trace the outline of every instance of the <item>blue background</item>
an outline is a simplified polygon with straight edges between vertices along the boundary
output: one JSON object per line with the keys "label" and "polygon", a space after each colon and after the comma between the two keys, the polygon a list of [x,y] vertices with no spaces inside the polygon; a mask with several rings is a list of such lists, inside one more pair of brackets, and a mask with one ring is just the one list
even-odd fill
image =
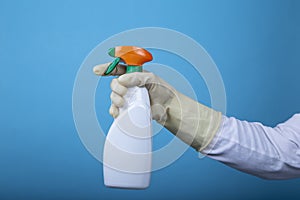
{"label": "blue background", "polygon": [[[77,71],[84,58],[97,44],[114,34],[129,29],[148,26],[156,26],[174,29],[192,37],[206,49],[218,66],[225,84],[227,95],[227,115],[251,121],[259,121],[267,125],[273,126],[287,119],[295,112],[300,112],[300,87],[299,83],[300,63],[300,1],[295,0],[209,1],[87,1],[20,1],[0,0],[0,199],[155,199],[172,198],[209,199],[300,199],[300,180],[266,181],[237,171],[208,158],[200,160],[191,148],[178,160],[170,166],[152,174],[152,181],[149,189],[140,191],[121,190],[105,188],[103,184],[102,165],[87,152],[77,135],[72,116],[72,90]],[[199,95],[199,100],[209,104],[207,91],[203,91],[204,96]],[[107,127],[112,120],[105,110]],[[167,62],[168,55],[160,55]],[[108,94],[110,88],[101,88]],[[105,100],[109,108],[108,96]],[[159,147],[159,140],[154,141]]]}

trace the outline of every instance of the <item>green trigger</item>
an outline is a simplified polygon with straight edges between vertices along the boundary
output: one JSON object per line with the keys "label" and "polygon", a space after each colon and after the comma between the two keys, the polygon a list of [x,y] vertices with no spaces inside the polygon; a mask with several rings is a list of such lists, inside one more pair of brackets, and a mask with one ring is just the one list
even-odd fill
{"label": "green trigger", "polygon": [[120,58],[118,56],[108,67],[105,73],[103,74],[108,75],[109,75],[116,67],[119,63],[120,62]]}

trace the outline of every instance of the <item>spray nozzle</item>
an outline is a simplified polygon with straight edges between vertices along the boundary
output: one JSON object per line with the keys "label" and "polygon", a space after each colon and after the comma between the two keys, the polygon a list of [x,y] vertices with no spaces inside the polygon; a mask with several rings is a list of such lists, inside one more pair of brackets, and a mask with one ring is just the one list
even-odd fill
{"label": "spray nozzle", "polygon": [[149,62],[153,59],[151,53],[144,49],[139,47],[133,46],[116,46],[118,47],[111,48],[109,49],[108,54],[111,56],[116,58],[108,67],[105,73],[105,75],[107,75],[111,73],[118,64],[118,63],[122,61],[123,63],[127,65],[126,72],[126,73],[135,72],[141,72],[142,70],[142,66],[145,62]]}

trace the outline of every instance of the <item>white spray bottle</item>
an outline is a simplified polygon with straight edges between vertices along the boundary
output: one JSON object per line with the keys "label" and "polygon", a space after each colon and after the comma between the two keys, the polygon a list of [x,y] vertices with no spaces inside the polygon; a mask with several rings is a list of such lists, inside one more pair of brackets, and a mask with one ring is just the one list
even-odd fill
{"label": "white spray bottle", "polygon": [[[135,189],[143,189],[148,187],[150,183],[152,155],[152,142],[151,111],[149,97],[147,89],[144,87],[133,87],[128,89],[127,93],[124,97],[125,101],[124,107],[120,108],[119,116],[116,118],[111,126],[105,141],[103,159],[104,184],[108,187]],[[108,74],[115,68],[120,61],[127,65],[126,73],[137,72],[141,72],[144,63],[152,60],[152,55],[144,49],[132,46],[118,46],[109,50],[109,55],[117,58],[110,64],[110,65],[105,73]]]}

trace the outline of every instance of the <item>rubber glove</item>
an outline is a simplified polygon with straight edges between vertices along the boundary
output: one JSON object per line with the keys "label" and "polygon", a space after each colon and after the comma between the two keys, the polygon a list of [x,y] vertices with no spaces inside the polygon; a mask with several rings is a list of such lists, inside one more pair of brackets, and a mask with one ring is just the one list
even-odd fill
{"label": "rubber glove", "polygon": [[[115,119],[119,113],[119,107],[123,107],[124,101],[123,96],[127,93],[127,88],[135,86],[146,87],[149,93],[152,114],[152,118],[162,125],[187,144],[191,146],[198,151],[205,149],[215,136],[221,123],[222,114],[195,101],[179,92],[166,82],[151,72],[137,72],[125,74],[124,75],[126,67],[120,63],[110,75],[121,75],[117,78],[112,80],[111,85],[112,92],[110,97],[112,102],[110,109],[110,113]],[[93,70],[96,75],[104,76],[104,73],[110,63],[95,66]]]}

